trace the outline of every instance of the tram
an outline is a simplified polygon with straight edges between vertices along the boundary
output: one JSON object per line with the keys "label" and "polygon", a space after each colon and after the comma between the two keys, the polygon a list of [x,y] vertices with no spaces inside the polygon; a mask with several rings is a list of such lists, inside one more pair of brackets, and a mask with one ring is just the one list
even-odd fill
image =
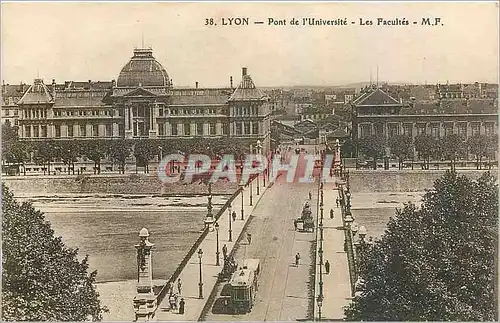
{"label": "tram", "polygon": [[231,309],[234,314],[241,314],[250,312],[253,306],[258,286],[258,280],[260,273],[260,261],[257,259],[245,259],[243,263],[243,267],[234,272],[230,281],[231,291],[231,298],[230,305]]}

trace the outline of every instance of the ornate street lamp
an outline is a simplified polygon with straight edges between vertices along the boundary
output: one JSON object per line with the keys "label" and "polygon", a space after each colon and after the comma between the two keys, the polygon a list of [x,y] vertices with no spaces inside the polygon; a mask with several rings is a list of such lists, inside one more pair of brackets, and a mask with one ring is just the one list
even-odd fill
{"label": "ornate street lamp", "polygon": [[216,237],[216,266],[220,266],[220,260],[219,243],[219,226],[218,222],[215,223]]}
{"label": "ornate street lamp", "polygon": [[323,225],[322,221],[319,225],[320,231],[320,239],[322,242],[324,238],[323,237]]}
{"label": "ornate street lamp", "polygon": [[347,191],[346,196],[347,199],[346,203],[348,208],[352,207],[351,206],[351,195],[348,189]]}
{"label": "ornate street lamp", "polygon": [[229,234],[229,240],[227,241],[232,242],[232,224],[231,217],[232,209],[231,204],[229,204],[228,209],[229,228],[228,232]]}
{"label": "ornate street lamp", "polygon": [[364,240],[367,234],[367,230],[365,226],[361,225],[363,226],[360,226],[358,233],[358,235],[362,243],[366,242]]}
{"label": "ornate street lamp", "polygon": [[[252,178],[249,179],[250,194],[249,199],[250,197],[250,206],[253,206],[253,193],[252,182]],[[253,154],[253,145],[250,145],[250,154]]]}
{"label": "ornate street lamp", "polygon": [[[256,146],[258,155],[259,153],[259,157],[260,159],[262,145],[260,140],[257,140],[257,144]],[[260,195],[260,190],[259,179],[259,175],[261,174],[257,174],[257,195]]]}
{"label": "ornate street lamp", "polygon": [[243,222],[244,218],[244,187],[242,184],[241,189],[241,219]]}
{"label": "ornate street lamp", "polygon": [[199,299],[203,299],[203,290],[202,271],[202,262],[203,252],[201,248],[200,248],[198,252],[199,264],[199,285],[198,283],[199,289]]}

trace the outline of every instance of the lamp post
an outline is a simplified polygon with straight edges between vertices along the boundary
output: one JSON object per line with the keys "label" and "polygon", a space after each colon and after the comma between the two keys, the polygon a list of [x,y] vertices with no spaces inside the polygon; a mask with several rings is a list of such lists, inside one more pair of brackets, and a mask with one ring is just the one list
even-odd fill
{"label": "lamp post", "polygon": [[218,222],[215,223],[216,237],[216,266],[220,266],[220,260],[219,243],[219,226]]}
{"label": "lamp post", "polygon": [[[253,206],[253,190],[252,185],[252,181],[251,177],[249,181],[250,191],[250,206]],[[253,154],[253,145],[250,145],[250,154]]]}
{"label": "lamp post", "polygon": [[203,299],[203,290],[202,271],[202,262],[203,252],[201,248],[200,248],[198,252],[199,264],[199,285],[198,283],[199,289],[199,299]]}
{"label": "lamp post", "polygon": [[351,207],[351,195],[349,191],[349,189],[346,194],[347,199],[346,204],[347,204],[346,207],[349,208]]}
{"label": "lamp post", "polygon": [[227,241],[232,242],[232,225],[231,216],[232,210],[231,203],[228,207],[228,213],[229,225],[229,229],[228,231],[229,235],[229,240]]}
{"label": "lamp post", "polygon": [[350,276],[351,286],[351,293],[353,296],[355,292],[356,270],[356,266],[354,256],[352,230],[351,225],[354,221],[349,207],[346,211],[345,219],[344,219],[346,226],[345,245],[346,251],[348,258],[348,263]]}
{"label": "lamp post", "polygon": [[[260,157],[260,153],[262,146],[260,139],[259,141],[258,139],[256,147],[257,148],[257,152],[259,155],[259,159]],[[260,195],[260,191],[259,178],[260,174],[261,173],[257,174],[257,195]]]}
{"label": "lamp post", "polygon": [[244,187],[242,184],[241,189],[241,219],[243,222],[244,218]]}
{"label": "lamp post", "polygon": [[319,225],[320,231],[320,239],[322,242],[324,238],[323,237],[323,224],[321,221]]}

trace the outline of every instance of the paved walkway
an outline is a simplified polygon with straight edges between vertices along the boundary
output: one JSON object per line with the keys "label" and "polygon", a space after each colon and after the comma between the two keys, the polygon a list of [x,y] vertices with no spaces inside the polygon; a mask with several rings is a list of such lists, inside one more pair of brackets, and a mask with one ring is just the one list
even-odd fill
{"label": "paved walkway", "polygon": [[[216,266],[216,231],[210,232],[199,247],[203,250],[202,266],[203,288],[203,299],[199,299],[199,261],[197,252],[195,252],[179,276],[182,282],[181,296],[185,301],[185,313],[181,315],[176,310],[172,311],[168,311],[168,296],[158,306],[155,317],[157,321],[197,321],[210,294],[216,283],[218,274],[223,269],[223,259],[222,248],[225,243],[229,254],[232,250],[237,239],[249,217],[267,189],[263,185],[262,177],[259,181],[260,187],[260,195],[257,195],[257,180],[252,181],[253,202],[253,206],[249,205],[250,186],[244,190],[243,195],[244,221],[241,220],[241,193],[236,197],[232,204],[232,210],[236,211],[237,215],[236,221],[232,221],[232,242],[228,241],[229,220],[228,211],[219,219],[219,238],[220,266]],[[177,282],[174,285],[174,292],[177,292]]]}
{"label": "paved walkway", "polygon": [[[324,262],[329,261],[330,265],[330,273],[326,275],[324,265],[322,271],[324,301],[323,299],[321,320],[342,320],[344,317],[344,306],[348,305],[351,299],[350,282],[347,255],[343,250],[344,238],[344,232],[342,229],[342,224],[341,209],[336,207],[336,200],[338,193],[336,186],[332,183],[325,183],[324,188],[324,215],[323,226],[324,230],[323,239],[323,256]],[[317,260],[315,297],[317,299],[319,292],[320,271],[319,264],[319,254],[317,254]],[[315,320],[319,317],[317,302],[315,302]],[[334,219],[330,219],[330,209],[334,209]],[[320,235],[318,231],[317,251],[319,250],[320,242]]]}

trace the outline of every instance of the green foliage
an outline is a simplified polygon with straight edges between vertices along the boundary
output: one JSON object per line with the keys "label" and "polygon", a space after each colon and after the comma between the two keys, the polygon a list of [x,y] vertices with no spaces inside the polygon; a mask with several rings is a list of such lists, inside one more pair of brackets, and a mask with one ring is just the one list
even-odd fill
{"label": "green foliage", "polygon": [[464,151],[466,147],[466,145],[463,138],[456,134],[451,134],[447,136],[445,136],[442,140],[443,154],[445,158],[451,161],[451,165],[453,170],[455,168],[454,163],[458,156],[464,155]]}
{"label": "green foliage", "polygon": [[431,136],[426,134],[422,134],[415,137],[414,142],[415,150],[417,151],[419,158],[427,161],[426,169],[429,169],[430,158],[438,154],[440,149],[439,144],[437,139]]}
{"label": "green foliage", "polygon": [[495,268],[498,255],[498,188],[493,177],[488,172],[478,180],[473,181],[464,176],[460,176],[449,170],[444,176],[436,181],[433,189],[424,196],[421,208],[408,204],[397,212],[397,216],[389,221],[387,230],[383,236],[368,252],[365,262],[364,270],[360,273],[364,280],[364,284],[360,286],[360,293],[344,311],[348,320],[367,321],[496,321],[496,308],[497,300],[495,294],[496,279]]}
{"label": "green foliage", "polygon": [[390,138],[389,142],[389,146],[391,150],[391,153],[398,157],[399,163],[399,169],[401,169],[402,163],[406,158],[410,158],[413,154],[412,137],[405,135],[398,135]]}
{"label": "green foliage", "polygon": [[154,157],[159,155],[159,144],[157,140],[147,139],[143,139],[145,140],[140,140],[135,142],[134,147],[134,154],[136,161],[137,166],[145,167],[145,172],[148,172],[148,167],[149,161],[153,159]]}
{"label": "green foliage", "polygon": [[54,237],[54,232],[42,213],[34,209],[30,203],[25,202],[21,204],[17,202],[7,188],[2,184],[2,303],[2,320],[11,321],[67,321],[102,320],[102,313],[107,309],[101,306],[94,284],[97,272],[88,273],[87,256],[80,263],[77,258],[77,249],[66,248],[60,237]]}

